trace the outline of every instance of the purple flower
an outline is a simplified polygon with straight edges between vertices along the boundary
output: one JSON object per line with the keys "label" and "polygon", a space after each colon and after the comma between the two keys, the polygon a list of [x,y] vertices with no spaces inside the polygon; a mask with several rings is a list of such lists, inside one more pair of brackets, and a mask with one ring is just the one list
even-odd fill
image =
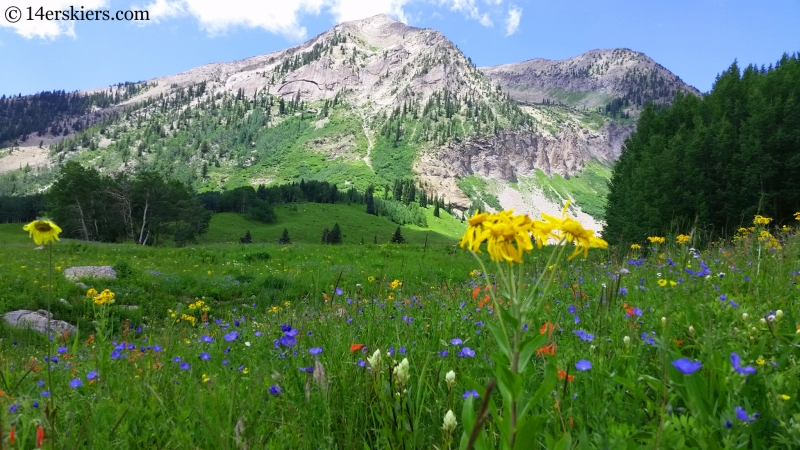
{"label": "purple flower", "polygon": [[323,349],[320,347],[313,347],[309,349],[309,353],[316,356],[317,355],[323,352]]}
{"label": "purple flower", "polygon": [[223,365],[227,365],[229,364],[229,360],[225,359],[227,360],[223,360],[222,363]]}
{"label": "purple flower", "polygon": [[335,295],[340,296],[343,294],[343,290],[341,288],[337,287],[336,287],[335,291]]}
{"label": "purple flower", "polygon": [[357,362],[358,366],[363,367],[367,366],[366,365],[366,362],[363,360],[359,359]]}
{"label": "purple flower", "polygon": [[571,314],[575,314],[576,310],[576,307],[574,305],[570,305],[568,308],[568,312]]}
{"label": "purple flower", "polygon": [[45,385],[45,382],[41,380],[37,382],[37,385],[40,386],[40,387]]}
{"label": "purple flower", "polygon": [[201,352],[199,356],[200,359],[206,361],[210,359],[211,358],[209,353],[205,352]]}
{"label": "purple flower", "polygon": [[[281,345],[288,347],[293,347],[296,343],[296,339],[291,336],[283,335],[277,342]],[[278,345],[275,346],[278,347]]]}
{"label": "purple flower", "polygon": [[9,407],[9,412],[11,413],[15,413],[19,407],[20,406],[16,404]]}
{"label": "purple flower", "polygon": [[473,357],[475,356],[475,352],[471,349],[468,347],[463,347],[459,352],[457,356],[460,357]]}
{"label": "purple flower", "polygon": [[239,337],[239,333],[235,331],[233,331],[229,333],[224,335],[224,339],[228,342],[230,342],[234,341]]}
{"label": "purple flower", "polygon": [[314,367],[313,366],[309,366],[307,367],[301,367],[298,369],[302,372],[311,373],[313,373],[314,369]]}
{"label": "purple flower", "polygon": [[32,404],[32,405],[34,408],[38,408],[39,407],[39,403],[37,401],[33,401]]}
{"label": "purple flower", "polygon": [[574,316],[574,323],[577,324],[581,322],[581,320],[578,316]]}
{"label": "purple flower", "polygon": [[191,368],[190,364],[186,362],[182,362],[179,367],[183,370],[188,370]]}
{"label": "purple flower", "polygon": [[179,362],[181,361],[181,357],[179,356],[175,356],[173,359],[174,362]]}
{"label": "purple flower", "polygon": [[57,353],[61,354],[65,353],[68,349],[67,347],[60,347],[57,349]]}
{"label": "purple flower", "polygon": [[455,338],[451,339],[451,344],[457,346],[462,345],[463,343],[463,341],[459,338]]}
{"label": "purple flower", "polygon": [[592,368],[592,364],[590,361],[581,359],[575,365],[576,369],[580,371],[586,371]]}
{"label": "purple flower", "polygon": [[440,357],[447,357],[449,354],[450,353],[446,350],[443,350],[439,352]]}
{"label": "purple flower", "polygon": [[45,397],[50,397],[51,393],[48,391],[42,391],[40,394],[40,396]]}
{"label": "purple flower", "polygon": [[702,364],[698,361],[693,362],[687,358],[682,358],[672,362],[673,366],[680,371],[685,375],[691,375],[702,367]]}
{"label": "purple flower", "polygon": [[74,378],[74,379],[70,381],[69,385],[74,389],[76,389],[82,386],[83,385],[82,381],[78,378]]}
{"label": "purple flower", "polygon": [[740,406],[735,406],[735,413],[738,420],[745,422],[754,422],[756,418],[760,417],[760,414],[756,413],[751,416]]}
{"label": "purple flower", "polygon": [[162,351],[162,347],[159,345],[154,345],[153,347],[153,351],[156,352],[160,352]]}
{"label": "purple flower", "polygon": [[480,397],[479,393],[475,390],[474,389],[472,390],[468,390],[461,396],[466,399],[469,398],[480,398]]}
{"label": "purple flower", "polygon": [[253,334],[257,337],[261,336],[262,333],[259,331],[257,331]]}
{"label": "purple flower", "polygon": [[586,333],[584,330],[573,330],[573,333],[577,335],[581,340],[588,342],[592,342],[594,338],[593,334]]}
{"label": "purple flower", "polygon": [[280,327],[281,331],[286,332],[288,332],[292,330],[292,327],[289,325],[287,325],[283,324],[285,325],[280,325]]}
{"label": "purple flower", "polygon": [[407,351],[406,347],[402,346],[401,346],[399,350],[399,352],[401,355],[405,355]]}
{"label": "purple flower", "polygon": [[92,380],[97,377],[98,373],[97,371],[91,371],[86,375],[86,379],[91,380]]}
{"label": "purple flower", "polygon": [[210,336],[206,335],[201,337],[201,341],[208,343],[212,343],[214,340],[214,338]]}
{"label": "purple flower", "polygon": [[394,347],[390,347],[387,349],[387,353],[391,356],[393,357],[395,353],[395,351]]}
{"label": "purple flower", "polygon": [[276,396],[278,396],[282,391],[282,390],[279,386],[275,385],[272,385],[269,389],[271,395]]}
{"label": "purple flower", "polygon": [[742,375],[750,375],[756,373],[756,368],[749,366],[741,367],[741,358],[737,353],[733,352],[730,357],[730,360],[734,370],[738,373]]}

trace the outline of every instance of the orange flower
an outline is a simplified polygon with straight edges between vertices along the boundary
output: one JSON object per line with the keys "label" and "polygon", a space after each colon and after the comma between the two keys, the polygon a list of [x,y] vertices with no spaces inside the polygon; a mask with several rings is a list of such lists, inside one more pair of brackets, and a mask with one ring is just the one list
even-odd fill
{"label": "orange flower", "polygon": [[540,334],[543,334],[549,331],[551,332],[555,329],[555,325],[551,323],[547,322],[546,322],[541,326],[540,330]]}
{"label": "orange flower", "polygon": [[330,299],[330,298],[327,294],[323,293],[323,297],[325,301],[329,301]]}
{"label": "orange flower", "polygon": [[36,434],[36,447],[41,449],[43,441],[44,437],[44,432],[40,422],[38,426]]}
{"label": "orange flower", "polygon": [[89,344],[93,343],[95,339],[95,335],[94,334],[90,334],[89,338],[84,342],[88,344]]}
{"label": "orange flower", "polygon": [[680,346],[681,345],[682,345],[684,341],[682,340],[676,340],[678,339],[674,340],[674,343]]}
{"label": "orange flower", "polygon": [[479,294],[481,289],[480,286],[476,286],[472,291],[472,298],[475,299],[478,295]]}
{"label": "orange flower", "polygon": [[361,350],[364,346],[364,344],[357,343],[355,344],[351,344],[350,349],[351,353]]}
{"label": "orange flower", "polygon": [[544,353],[551,354],[549,355],[553,356],[555,352],[555,348],[553,343],[548,345],[544,346],[536,350],[536,354],[538,355],[542,355]]}
{"label": "orange flower", "polygon": [[567,376],[566,372],[563,370],[559,370],[558,373],[558,377],[561,379],[565,379],[563,378],[567,377],[567,380],[570,382],[574,381],[574,376],[572,375]]}
{"label": "orange flower", "polygon": [[16,428],[12,427],[10,432],[9,439],[9,445],[13,445],[15,440],[15,429]]}

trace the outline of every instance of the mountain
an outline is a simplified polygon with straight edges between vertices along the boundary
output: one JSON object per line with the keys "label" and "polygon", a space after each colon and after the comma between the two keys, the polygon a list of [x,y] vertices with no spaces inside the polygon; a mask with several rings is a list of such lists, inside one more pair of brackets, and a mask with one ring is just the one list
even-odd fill
{"label": "mountain", "polygon": [[[606,182],[625,138],[633,129],[639,101],[667,102],[670,91],[656,82],[648,89],[636,80],[651,65],[674,87],[697,92],[642,55],[626,50],[592,52],[561,62],[536,61],[479,69],[451,42],[437,30],[414,28],[381,15],[362,20],[342,23],[304,43],[288,49],[233,62],[208,64],[182,73],[141,82],[74,94],[84,101],[77,106],[15,122],[9,147],[0,151],[0,195],[36,193],[54,181],[57,165],[72,159],[110,173],[152,169],[205,190],[228,189],[243,185],[276,184],[305,179],[328,180],[346,188],[376,186],[376,195],[389,197],[394,180],[413,179],[426,196],[442,198],[457,210],[515,208],[518,212],[559,214],[564,199],[573,199],[573,213],[596,229],[601,228]],[[48,108],[44,100],[31,96],[0,99],[0,116],[23,117]],[[550,91],[544,102],[526,94]],[[614,108],[594,108],[605,101],[613,102]]]}

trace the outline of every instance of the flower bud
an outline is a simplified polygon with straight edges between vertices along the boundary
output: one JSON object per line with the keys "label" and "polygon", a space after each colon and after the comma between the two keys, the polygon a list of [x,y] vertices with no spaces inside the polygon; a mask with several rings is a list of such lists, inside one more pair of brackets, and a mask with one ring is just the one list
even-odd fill
{"label": "flower bud", "polygon": [[373,353],[372,357],[367,357],[367,359],[371,367],[372,367],[373,371],[375,371],[379,370],[381,361],[381,354],[379,349]]}
{"label": "flower bud", "polygon": [[448,410],[444,417],[443,428],[445,432],[450,433],[455,430],[457,425],[457,421],[455,415],[452,410]]}
{"label": "flower bud", "polygon": [[448,389],[452,389],[455,383],[455,374],[453,370],[450,370],[445,376],[445,380],[448,387]]}
{"label": "flower bud", "polygon": [[623,342],[626,347],[630,347],[630,345],[631,341],[629,336],[624,336],[623,338]]}
{"label": "flower bud", "polygon": [[780,319],[784,314],[782,310],[781,311],[780,309],[776,311],[775,314],[776,319]]}
{"label": "flower bud", "polygon": [[746,313],[743,313],[742,316],[742,320],[744,321],[748,321],[749,317],[750,316]]}
{"label": "flower bud", "polygon": [[800,335],[800,328],[798,328],[796,332],[796,334]]}
{"label": "flower bud", "polygon": [[404,358],[402,362],[395,367],[393,373],[397,383],[402,386],[406,384],[410,377],[409,372],[409,363],[407,358]]}
{"label": "flower bud", "polygon": [[738,327],[734,327],[733,330],[735,333],[738,333],[739,331]]}
{"label": "flower bud", "polygon": [[751,327],[751,333],[755,334],[758,333],[758,329],[755,327]]}
{"label": "flower bud", "polygon": [[661,322],[662,326],[666,326],[667,321],[666,317],[662,317],[661,320]]}
{"label": "flower bud", "polygon": [[762,317],[760,320],[761,325],[766,325],[767,322],[765,318]]}
{"label": "flower bud", "polygon": [[690,325],[688,329],[688,332],[692,335],[696,334],[695,333],[695,330],[693,326]]}

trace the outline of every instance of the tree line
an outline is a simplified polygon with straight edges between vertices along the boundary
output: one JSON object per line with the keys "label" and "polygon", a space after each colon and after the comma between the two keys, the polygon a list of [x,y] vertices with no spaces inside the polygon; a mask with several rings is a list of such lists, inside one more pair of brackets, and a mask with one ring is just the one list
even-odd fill
{"label": "tree line", "polygon": [[642,112],[635,131],[627,140],[612,176],[605,217],[607,222],[602,236],[611,242],[638,241],[649,235],[663,234],[679,223],[685,228],[694,225],[724,235],[751,221],[755,213],[771,217],[779,224],[791,220],[794,213],[800,210],[800,76],[800,61],[797,55],[784,55],[775,66],[767,68],[750,65],[742,71],[735,62],[718,77],[711,92],[701,98],[691,95],[678,94],[671,106],[658,110],[651,105]]}

